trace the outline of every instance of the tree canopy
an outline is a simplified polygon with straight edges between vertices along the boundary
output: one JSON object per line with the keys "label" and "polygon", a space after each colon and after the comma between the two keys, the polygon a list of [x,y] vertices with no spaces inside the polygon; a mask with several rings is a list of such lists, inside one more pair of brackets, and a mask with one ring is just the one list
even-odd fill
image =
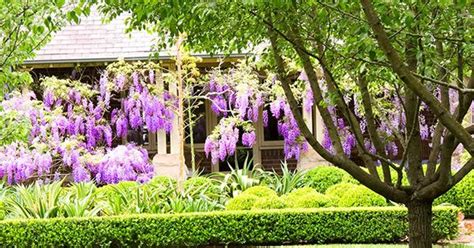
{"label": "tree canopy", "polygon": [[[132,12],[128,20],[131,28],[152,30],[159,34],[164,45],[181,33],[187,33],[189,45],[196,51],[219,52],[229,53],[248,50],[257,45],[267,45],[267,52],[263,54],[270,69],[276,71],[301,132],[312,147],[325,159],[348,172],[363,184],[389,199],[406,205],[413,219],[410,223],[411,247],[429,247],[431,202],[461,180],[474,166],[472,157],[457,171],[453,172],[452,154],[460,144],[472,156],[474,145],[471,134],[474,130],[472,126],[466,126],[463,121],[469,112],[474,94],[474,51],[472,1],[439,1],[433,2],[411,1],[301,1],[189,1],[109,0],[101,4],[101,10],[112,18],[123,12]],[[329,142],[326,146],[316,139],[304,122],[291,88],[290,62],[295,62],[303,68],[311,87],[316,106],[324,121]],[[347,143],[351,141],[368,170],[364,170],[349,157],[344,148]],[[402,160],[395,163],[389,153],[388,141],[395,142],[400,149]],[[422,140],[430,142],[429,158],[426,167],[422,166]],[[436,117],[428,126],[424,112],[431,113]],[[402,185],[403,170],[407,173],[409,185]],[[395,184],[390,180],[393,170],[397,176]],[[382,166],[382,174],[375,169],[378,162]],[[341,122],[346,132],[342,135]],[[339,118],[334,119],[334,110]]]}
{"label": "tree canopy", "polygon": [[89,8],[85,1],[45,0],[32,1],[22,0],[0,0],[0,40],[2,44],[0,47],[0,96],[11,91],[18,86],[30,83],[31,79],[30,75],[16,70],[25,60],[33,57],[35,52],[47,43],[50,39],[51,35],[62,28],[67,21],[79,22],[79,16],[85,14],[89,14]]}

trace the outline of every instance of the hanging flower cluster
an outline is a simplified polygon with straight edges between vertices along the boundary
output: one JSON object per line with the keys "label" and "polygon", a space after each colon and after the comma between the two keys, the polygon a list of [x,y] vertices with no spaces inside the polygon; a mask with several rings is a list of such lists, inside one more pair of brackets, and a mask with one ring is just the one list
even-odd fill
{"label": "hanging flower cluster", "polygon": [[121,145],[108,151],[96,164],[92,163],[90,171],[95,175],[95,180],[100,184],[114,184],[123,181],[134,181],[145,182],[153,177],[153,167],[149,162],[148,154],[146,150],[129,143],[128,145]]}
{"label": "hanging flower cluster", "polygon": [[[2,111],[14,111],[27,118],[31,123],[30,138],[26,144],[15,143],[7,146],[0,147],[0,176],[6,177],[9,183],[22,183],[32,179],[43,180],[58,180],[69,175],[77,182],[94,180],[100,184],[115,183],[121,180],[132,180],[145,181],[152,176],[153,169],[148,160],[148,155],[136,146],[129,145],[110,150],[114,137],[126,135],[129,128],[146,128],[151,132],[162,130],[170,131],[173,118],[173,108],[176,108],[176,99],[168,92],[154,85],[156,65],[130,65],[119,61],[118,66],[109,68],[110,73],[103,74],[96,88],[76,81],[57,79],[53,77],[43,79],[41,83],[43,90],[42,101],[37,101],[33,93],[12,94],[10,99],[2,102]],[[117,109],[110,106],[114,96],[127,94]]]}
{"label": "hanging flower cluster", "polygon": [[245,131],[242,134],[242,144],[247,147],[251,147],[255,144],[256,140],[255,130],[251,122],[247,121],[243,121],[237,117],[229,117],[221,119],[218,126],[214,129],[212,134],[207,137],[204,148],[206,156],[210,156],[213,164],[217,164],[219,161],[223,161],[229,156],[234,155],[239,141],[240,135],[239,126]]}
{"label": "hanging flower cluster", "polygon": [[252,68],[244,64],[240,64],[237,68],[230,69],[227,73],[223,73],[220,69],[215,70],[211,73],[208,85],[208,97],[211,102],[211,109],[219,116],[227,116],[231,115],[238,116],[242,120],[250,120],[253,122],[257,122],[259,117],[259,110],[264,104],[264,99],[265,93],[261,90],[262,86],[256,74],[251,70]]}
{"label": "hanging flower cluster", "polygon": [[0,147],[0,178],[6,178],[8,184],[20,183],[32,179],[36,179],[49,178],[51,171],[53,159],[50,153],[41,151],[37,149],[29,150],[22,144],[16,143],[12,143],[6,146]]}
{"label": "hanging flower cluster", "polygon": [[[169,133],[172,128],[172,123],[174,116],[172,107],[176,108],[176,99],[172,98],[168,91],[159,92],[153,84],[154,80],[153,75],[155,74],[153,70],[150,70],[147,76],[135,70],[131,75],[130,84],[124,75],[120,74],[115,77],[115,89],[119,92],[127,92],[126,97],[122,99],[122,105],[121,109],[115,109],[112,113],[111,123],[114,123],[117,131],[117,136],[126,137],[129,128],[134,129],[145,127],[151,132],[155,132],[159,130],[164,130]],[[108,92],[102,93],[100,94],[105,96]],[[102,87],[105,89],[108,87]]]}
{"label": "hanging flower cluster", "polygon": [[[248,64],[242,63],[236,67],[225,72],[219,69],[214,70],[211,74],[208,86],[208,97],[211,102],[211,108],[217,115],[225,117],[220,121],[219,125],[206,140],[205,149],[206,154],[211,157],[213,163],[224,160],[226,157],[234,154],[236,147],[240,140],[245,147],[252,147],[256,142],[256,134],[253,126],[258,120],[260,116],[260,109],[269,104],[270,112],[263,110],[261,116],[265,128],[268,124],[269,113],[278,121],[278,131],[284,140],[284,151],[286,159],[294,158],[298,159],[301,153],[307,150],[308,145],[302,136],[289,106],[284,99],[284,91],[274,75],[269,75],[267,80],[262,81]],[[299,80],[297,83],[298,99],[304,99],[304,108],[310,110],[312,107],[312,92],[309,87],[309,83],[305,88],[303,81]],[[239,127],[244,130],[243,134],[239,136]],[[305,93],[308,97],[302,97]]]}
{"label": "hanging flower cluster", "polygon": [[[407,135],[404,107],[399,96],[393,86],[384,82],[379,82],[369,86],[369,91],[377,92],[376,97],[372,102],[374,105],[373,112],[377,121],[376,126],[376,130],[382,141],[387,155],[393,157],[399,155],[399,138]],[[336,111],[336,106],[328,100],[327,105],[333,121],[336,125],[338,133],[342,143],[344,153],[349,157],[357,144],[356,139],[348,122],[342,115]],[[348,85],[343,85],[342,89],[348,91],[344,95],[346,104],[353,107],[354,113],[359,121],[362,133],[368,136],[367,125],[365,117],[365,112],[358,86],[354,85],[353,80],[347,79]],[[420,138],[425,141],[430,141],[433,135],[434,123],[426,119],[429,110],[426,104],[422,102],[420,107],[419,122]],[[334,153],[332,141],[326,128],[324,131],[323,146],[329,151]],[[374,146],[369,138],[365,138],[363,145],[368,152],[375,154],[376,150]],[[449,96],[455,98],[451,91]],[[320,86],[324,88],[325,84]]]}

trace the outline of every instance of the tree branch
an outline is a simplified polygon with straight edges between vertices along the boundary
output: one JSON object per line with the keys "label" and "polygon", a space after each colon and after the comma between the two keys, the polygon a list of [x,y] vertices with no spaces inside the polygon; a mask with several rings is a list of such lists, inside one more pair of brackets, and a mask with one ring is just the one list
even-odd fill
{"label": "tree branch", "polygon": [[441,104],[410,72],[410,71],[401,59],[397,51],[393,48],[383,27],[380,20],[375,12],[370,0],[361,0],[362,5],[367,19],[374,33],[379,46],[384,52],[391,64],[392,69],[393,69],[404,83],[412,90],[426,103],[447,129],[455,135],[460,141],[471,155],[474,155],[474,143],[472,137],[464,129],[461,124],[456,121],[451,115],[448,110],[444,108]]}

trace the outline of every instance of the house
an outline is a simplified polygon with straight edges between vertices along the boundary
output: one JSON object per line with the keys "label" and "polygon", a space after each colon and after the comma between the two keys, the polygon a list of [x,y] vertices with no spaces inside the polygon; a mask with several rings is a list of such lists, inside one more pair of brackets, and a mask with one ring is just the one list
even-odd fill
{"label": "house", "polygon": [[[70,77],[86,82],[97,80],[102,69],[119,58],[129,61],[159,60],[164,66],[173,67],[172,52],[167,50],[159,52],[157,57],[151,58],[154,37],[146,32],[134,31],[130,34],[125,33],[125,16],[121,16],[104,25],[99,14],[93,11],[90,16],[82,20],[80,24],[70,24],[57,33],[47,45],[37,52],[37,56],[33,59],[26,61],[23,66],[30,69],[35,81],[44,76]],[[264,129],[260,120],[257,124],[257,144],[251,149],[239,149],[236,160],[241,163],[248,153],[252,156],[254,164],[266,169],[280,169],[280,162],[284,159],[282,137],[278,136],[276,120],[270,118],[268,127]],[[144,130],[134,131],[124,142],[132,141],[145,146],[154,158],[154,162],[163,166],[176,164],[176,155],[179,150],[176,129],[168,136],[164,132],[160,134],[148,133]],[[223,171],[229,170],[228,163],[212,164],[210,160],[206,158],[203,150],[205,138],[212,130],[218,121],[217,116],[211,111],[209,103],[204,103],[199,110],[203,117],[198,124],[195,135],[196,160],[198,168],[206,172]],[[197,67],[206,68],[218,65],[221,60],[227,62],[235,62],[246,54],[233,54],[227,57],[222,55],[192,54],[201,57],[202,61]],[[299,161],[293,160],[287,161],[290,168],[294,169],[298,167],[303,168],[314,165],[321,159],[313,150],[303,155]],[[306,121],[313,130],[318,139],[322,140],[322,123],[318,114],[314,111],[310,113],[305,113]],[[190,158],[189,149],[186,149],[186,155],[188,162]],[[234,164],[234,158],[228,158],[229,163]]]}

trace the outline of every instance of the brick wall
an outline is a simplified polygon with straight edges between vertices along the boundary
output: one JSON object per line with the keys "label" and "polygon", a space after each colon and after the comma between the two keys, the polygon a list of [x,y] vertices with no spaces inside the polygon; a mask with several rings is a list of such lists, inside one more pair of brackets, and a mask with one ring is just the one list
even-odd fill
{"label": "brick wall", "polygon": [[[281,172],[281,161],[285,161],[285,155],[284,157],[283,149],[266,149],[261,151],[262,168],[265,170],[269,170],[271,171],[273,169],[278,172]],[[295,170],[297,166],[297,161],[294,159],[289,159],[291,160],[287,160],[288,168],[291,170]]]}

